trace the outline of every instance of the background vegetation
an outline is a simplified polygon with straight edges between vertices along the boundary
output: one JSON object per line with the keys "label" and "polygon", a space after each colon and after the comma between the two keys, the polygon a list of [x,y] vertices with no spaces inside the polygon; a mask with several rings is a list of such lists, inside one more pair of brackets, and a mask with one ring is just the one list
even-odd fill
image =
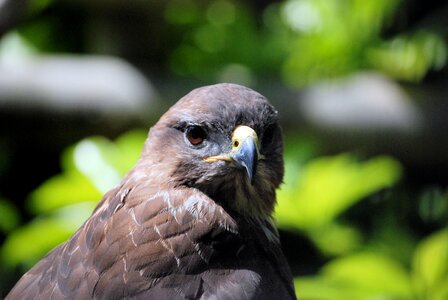
{"label": "background vegetation", "polygon": [[[104,192],[114,186],[137,160],[148,130],[163,110],[192,88],[216,82],[235,82],[251,86],[267,96],[279,109],[285,129],[286,179],[279,193],[276,213],[284,250],[293,271],[299,299],[448,299],[448,161],[447,53],[448,5],[430,1],[370,0],[294,0],[272,1],[191,0],[157,1],[71,1],[32,0],[0,2],[4,17],[0,22],[0,128],[0,295],[5,295],[21,275],[52,248],[70,237],[89,215]],[[97,62],[119,61],[123,73],[130,68],[141,77],[132,76],[132,89],[121,98],[112,78],[102,78]],[[90,67],[86,81],[74,80],[81,62],[88,58]],[[132,94],[142,86],[146,86],[147,103],[131,103]],[[49,88],[43,84],[49,62],[54,66]],[[55,104],[48,105],[54,86],[61,89]],[[124,108],[113,111],[115,95]],[[57,65],[59,59],[75,64]],[[99,76],[105,85],[95,85]]]}

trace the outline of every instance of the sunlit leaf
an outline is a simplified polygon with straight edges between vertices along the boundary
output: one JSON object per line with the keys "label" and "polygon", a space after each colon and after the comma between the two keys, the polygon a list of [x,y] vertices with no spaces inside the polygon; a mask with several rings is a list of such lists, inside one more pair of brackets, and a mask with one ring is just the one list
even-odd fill
{"label": "sunlit leaf", "polygon": [[364,1],[360,0],[351,0],[342,2],[337,0],[291,0],[283,2],[282,16],[286,24],[297,33],[289,44],[289,53],[284,61],[283,68],[283,74],[286,81],[292,85],[301,87],[322,79],[338,77],[359,70],[363,63],[365,49],[371,44],[375,44],[380,37],[380,31],[385,21],[395,9],[400,1],[394,0]]}
{"label": "sunlit leaf", "polygon": [[[448,230],[442,230],[430,236],[419,244],[415,252],[413,261],[414,279],[419,289],[419,292],[423,295],[435,295],[437,293],[441,293],[448,296],[448,289],[445,288],[448,286]],[[440,291],[441,287],[444,290]]]}
{"label": "sunlit leaf", "polygon": [[101,199],[102,195],[96,187],[83,175],[77,172],[72,172],[68,173],[64,173],[53,177],[49,179],[32,192],[28,200],[27,205],[31,212],[38,214],[47,213],[59,208],[69,205],[82,202],[91,202],[96,203]]}
{"label": "sunlit leaf", "polygon": [[[315,276],[313,277],[299,277],[294,279],[294,283],[298,300],[309,300],[313,299],[320,300],[368,300],[373,299],[372,294],[358,287],[332,280],[332,279],[321,276]],[[390,299],[388,298],[379,298],[382,299]]]}
{"label": "sunlit leaf", "polygon": [[279,226],[287,228],[308,229],[316,228],[329,223],[342,212],[355,203],[367,196],[381,189],[392,186],[401,177],[401,166],[396,160],[385,156],[373,158],[365,162],[359,162],[349,155],[344,154],[339,156],[318,158],[307,164],[300,174],[286,174],[286,176],[297,176],[297,179],[285,178],[286,183],[278,193],[278,206],[276,210]]}
{"label": "sunlit leaf", "polygon": [[411,299],[413,294],[411,280],[405,269],[397,262],[387,257],[373,253],[358,253],[352,255],[343,257],[332,261],[325,266],[322,271],[323,276],[341,284],[368,292],[373,296],[380,297],[386,297],[386,299]]}
{"label": "sunlit leaf", "polygon": [[77,170],[83,174],[103,193],[107,191],[118,183],[121,179],[137,161],[143,148],[143,144],[146,138],[146,132],[139,130],[135,130],[122,135],[113,142],[103,137],[91,137],[83,140],[75,145],[73,149],[69,154],[68,160],[66,166],[74,166]]}
{"label": "sunlit leaf", "polygon": [[37,218],[29,223],[15,230],[9,235],[0,249],[0,259],[2,263],[8,266],[15,266],[20,264],[26,268],[30,267],[46,253],[57,245],[68,239],[82,223],[92,212],[94,204],[84,203],[67,207],[49,216]]}
{"label": "sunlit leaf", "polygon": [[388,42],[384,42],[379,46],[373,47],[367,51],[367,56],[371,65],[392,77],[403,80],[414,81],[419,81],[430,69],[438,70],[445,66],[448,56],[448,51],[447,46],[443,38],[434,33],[426,32],[420,32],[412,36],[399,36]]}
{"label": "sunlit leaf", "polygon": [[122,135],[115,140],[115,143],[120,152],[119,157],[116,158],[116,162],[115,164],[119,172],[124,175],[126,173],[134,166],[140,156],[145,141],[147,137],[147,132],[143,130],[134,130],[126,133]]}
{"label": "sunlit leaf", "polygon": [[432,300],[444,300],[448,299],[448,278],[445,278],[445,280],[441,280],[430,292]]}
{"label": "sunlit leaf", "polygon": [[312,230],[308,231],[308,234],[315,244],[322,252],[322,253],[330,256],[341,255],[346,254],[360,247],[362,240],[362,236],[360,231],[353,227],[347,226],[334,222],[321,227],[316,228]]}
{"label": "sunlit leaf", "polygon": [[18,225],[20,219],[19,214],[17,210],[9,201],[2,199],[0,199],[0,232],[7,233],[13,229]]}
{"label": "sunlit leaf", "polygon": [[92,138],[85,139],[76,144],[73,153],[73,157],[77,170],[87,177],[98,190],[103,194],[116,185],[121,180],[122,176],[118,170],[116,165],[118,160],[120,157],[120,151],[113,142],[103,137],[90,137]]}
{"label": "sunlit leaf", "polygon": [[[89,216],[104,193],[118,183],[121,178],[136,162],[140,154],[146,135],[144,131],[130,131],[113,142],[103,137],[95,137],[87,138],[66,149],[62,156],[62,173],[51,178],[46,181],[30,194],[27,204],[31,212],[41,216],[12,232],[6,240],[1,250],[1,258],[11,266],[19,264],[30,266],[53,247],[67,239],[82,223]],[[13,221],[14,214],[0,201],[0,218],[4,212],[8,216],[0,219],[0,226],[5,225],[12,229]]]}
{"label": "sunlit leaf", "polygon": [[62,156],[62,161],[63,173],[55,176],[49,179],[31,193],[28,202],[28,206],[32,212],[38,214],[51,211],[67,205],[83,202],[98,202],[101,198],[103,194],[118,183],[126,172],[135,164],[140,154],[146,135],[145,131],[135,130],[122,135],[114,143],[103,137],[93,137],[85,139],[70,147],[65,150]]}

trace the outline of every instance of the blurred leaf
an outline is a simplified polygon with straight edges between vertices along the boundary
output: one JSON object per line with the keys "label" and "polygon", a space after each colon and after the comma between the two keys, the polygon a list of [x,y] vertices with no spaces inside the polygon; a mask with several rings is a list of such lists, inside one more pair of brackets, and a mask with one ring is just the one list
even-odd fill
{"label": "blurred leaf", "polygon": [[[208,81],[212,78],[218,80],[223,78],[229,81],[242,80],[249,83],[254,82],[256,78],[252,78],[252,74],[263,74],[270,75],[278,72],[290,39],[290,33],[282,24],[277,9],[271,8],[267,18],[270,26],[262,26],[258,23],[253,11],[241,1],[217,0],[208,2],[204,5],[194,5],[194,13],[188,1],[184,12],[183,1],[175,1],[173,5],[168,5],[165,15],[172,23],[178,25],[177,29],[181,32],[182,36],[181,42],[170,55],[170,65],[172,70],[178,74],[189,75]],[[262,42],[264,47],[259,47]],[[233,74],[237,75],[230,78]]]}
{"label": "blurred leaf", "polygon": [[341,255],[349,253],[361,246],[362,239],[362,235],[360,231],[354,227],[346,226],[336,223],[332,223],[309,231],[308,234],[315,244],[325,255],[330,256]]}
{"label": "blurred leaf", "polygon": [[[373,218],[374,224],[372,225],[374,229],[368,240],[363,246],[366,248],[395,259],[402,264],[407,266],[409,265],[418,242],[418,238],[411,228],[403,224],[403,220],[396,215],[392,210],[385,210]],[[395,197],[391,199],[396,200]]]}
{"label": "blurred leaf", "polygon": [[[218,0],[201,3],[177,0],[171,2],[166,6],[165,19],[177,29],[182,37],[170,56],[170,66],[174,72],[184,75],[192,75],[209,82],[210,78],[217,80],[256,82],[256,76],[272,76],[272,74],[282,74],[285,81],[293,86],[302,87],[326,79],[339,77],[368,68],[379,70],[397,79],[412,81],[419,80],[430,70],[439,70],[446,65],[447,55],[447,46],[442,36],[432,31],[420,31],[407,36],[398,36],[383,41],[383,32],[400,6],[402,0],[379,0],[375,1],[353,0],[288,0],[270,4],[263,10],[263,22],[259,23],[259,18],[250,7],[241,2],[228,0]],[[236,73],[232,66],[239,66]],[[245,75],[241,76],[241,69]]]}
{"label": "blurred leaf", "polygon": [[360,252],[332,260],[321,269],[320,275],[311,277],[301,277],[295,278],[295,284],[297,291],[298,299],[329,299],[333,300],[346,299],[356,300],[385,299],[420,299],[443,300],[448,299],[448,230],[444,229],[428,237],[419,244],[415,252],[412,275],[407,272],[399,262],[391,259],[387,256],[373,252]]}
{"label": "blurred leaf", "polygon": [[51,4],[52,4],[53,0],[32,0],[27,2],[29,2],[29,11],[33,14],[39,13],[40,12],[46,8]]}
{"label": "blurred leaf", "polygon": [[197,22],[200,18],[201,12],[197,2],[193,0],[176,0],[167,2],[167,4],[164,15],[166,20],[170,23],[182,25],[185,25]]}
{"label": "blurred leaf", "polygon": [[434,223],[439,222],[443,224],[448,218],[448,190],[443,190],[438,187],[429,187],[423,194],[419,200],[419,214],[423,221],[428,222],[432,222]]}
{"label": "blurred leaf", "polygon": [[2,199],[0,199],[0,232],[7,233],[11,231],[13,229],[18,225],[20,218],[19,214],[17,210],[9,201]]}
{"label": "blurred leaf", "polygon": [[122,176],[117,168],[117,163],[120,158],[120,154],[119,150],[113,142],[103,137],[90,137],[92,138],[85,139],[76,144],[73,153],[73,158],[77,170],[87,177],[100,192],[102,195],[118,183]]}
{"label": "blurred leaf", "polygon": [[[47,180],[30,194],[27,204],[31,212],[40,216],[12,232],[7,238],[1,250],[1,259],[10,266],[21,264],[29,267],[53,247],[69,238],[91,213],[104,193],[117,184],[122,177],[136,162],[140,154],[146,135],[144,131],[135,130],[122,135],[113,142],[103,137],[95,137],[87,138],[66,149],[63,154],[61,160],[63,172]],[[4,212],[9,217],[13,216],[12,212],[6,211],[7,207],[0,201],[0,218]],[[5,217],[0,219],[0,226],[9,220]]]}
{"label": "blurred leaf", "polygon": [[76,168],[84,174],[89,177],[92,182],[99,184],[97,173],[101,171],[104,180],[108,177],[109,182],[102,182],[106,186],[100,189],[106,191],[113,187],[134,165],[137,161],[141,153],[146,136],[146,132],[139,130],[135,130],[124,134],[119,137],[113,142],[103,137],[92,137],[84,140],[76,144],[73,155],[73,159],[75,163]]}
{"label": "blurred leaf", "polygon": [[334,260],[325,265],[321,271],[321,275],[314,277],[300,277],[295,279],[295,283],[299,299],[359,300],[382,299],[414,299],[413,294],[410,277],[402,266],[396,262],[384,256],[378,254],[365,252],[367,253],[358,253]]}
{"label": "blurred leaf", "polygon": [[75,231],[88,217],[96,204],[90,203],[83,203],[70,206],[57,211],[49,216],[37,218],[29,223],[15,230],[9,235],[0,249],[0,258],[3,264],[10,266],[15,266],[20,264],[27,268],[31,267],[37,261],[47,252],[57,245],[68,239]]}
{"label": "blurred leaf", "polygon": [[139,158],[145,141],[147,137],[147,131],[141,130],[132,130],[118,137],[115,141],[115,143],[119,150],[120,154],[116,159],[115,165],[120,173],[124,175],[126,173],[133,167]]}
{"label": "blurred leaf", "polygon": [[446,298],[440,298],[441,295],[448,296],[448,230],[446,229],[433,234],[420,243],[417,248],[414,255],[413,263],[414,279],[421,295],[428,298],[426,299],[448,299]]}
{"label": "blurred leaf", "polygon": [[27,202],[28,209],[35,214],[39,214],[48,213],[65,206],[83,202],[91,202],[96,203],[101,199],[102,195],[94,185],[86,177],[79,173],[75,172],[68,172],[53,177],[49,179],[32,192]]}
{"label": "blurred leaf", "polygon": [[439,70],[446,65],[448,54],[447,46],[443,38],[434,33],[426,32],[419,32],[412,36],[401,36],[395,37],[391,42],[383,42],[380,46],[370,48],[367,52],[367,57],[371,65],[396,79],[412,81],[419,81],[430,70]]}
{"label": "blurred leaf", "polygon": [[136,162],[140,154],[145,137],[141,131],[134,131],[121,136],[114,142],[102,137],[93,137],[83,140],[78,143],[71,149],[67,153],[64,157],[64,163],[65,169],[75,169],[88,178],[99,191],[103,194],[119,182],[122,177]]}
{"label": "blurred leaf", "polygon": [[344,75],[362,68],[364,58],[363,54],[370,44],[375,43],[379,38],[381,27],[396,8],[399,1],[395,0],[384,0],[374,1],[352,0],[345,1],[331,0],[291,0],[283,2],[282,16],[286,23],[296,34],[289,44],[289,54],[283,65],[283,72],[285,80],[293,85],[301,87],[315,81]]}
{"label": "blurred leaf", "polygon": [[[278,193],[278,206],[276,210],[276,215],[280,227],[307,230],[326,225],[350,206],[367,196],[386,187],[392,186],[401,176],[401,166],[397,161],[389,157],[383,156],[373,158],[365,162],[359,162],[347,153],[339,156],[319,158],[312,161],[306,165],[295,181],[290,178],[285,179],[286,183]],[[290,176],[295,174],[286,174],[286,177]]]}
{"label": "blurred leaf", "polygon": [[309,300],[313,299],[318,300],[359,300],[370,299],[370,295],[364,291],[355,288],[351,286],[344,286],[343,284],[333,281],[321,276],[316,276],[312,277],[303,277],[295,278],[294,282],[296,291],[297,299],[300,300]]}
{"label": "blurred leaf", "polygon": [[103,194],[119,182],[122,177],[136,162],[140,154],[146,135],[145,131],[135,130],[124,134],[118,137],[114,143],[103,137],[92,137],[83,140],[65,150],[62,156],[63,173],[49,179],[32,192],[28,200],[28,206],[32,212],[38,214],[47,213],[64,206],[82,202],[92,202],[97,203],[101,198]]}
{"label": "blurred leaf", "polygon": [[359,253],[337,259],[332,261],[323,268],[322,274],[331,279],[351,286],[356,287],[368,292],[377,297],[384,296],[407,299],[412,298],[412,289],[411,280],[405,269],[395,261],[379,254],[378,253]]}
{"label": "blurred leaf", "polygon": [[54,40],[57,29],[54,22],[51,18],[37,18],[34,22],[26,23],[18,28],[18,32],[21,38],[22,39],[36,51],[34,52],[50,52],[55,50],[63,44],[60,45]]}

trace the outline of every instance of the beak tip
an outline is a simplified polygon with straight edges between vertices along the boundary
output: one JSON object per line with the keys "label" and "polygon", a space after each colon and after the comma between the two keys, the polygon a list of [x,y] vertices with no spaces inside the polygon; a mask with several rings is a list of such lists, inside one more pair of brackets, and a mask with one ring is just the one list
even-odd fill
{"label": "beak tip", "polygon": [[253,140],[249,139],[244,141],[239,150],[233,157],[233,158],[240,166],[246,170],[247,176],[251,184],[254,185],[257,166],[258,160],[258,150],[256,145]]}

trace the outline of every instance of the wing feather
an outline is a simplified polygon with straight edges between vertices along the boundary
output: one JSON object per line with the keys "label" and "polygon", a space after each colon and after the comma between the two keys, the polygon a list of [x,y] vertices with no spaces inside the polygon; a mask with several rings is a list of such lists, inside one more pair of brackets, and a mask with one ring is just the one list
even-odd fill
{"label": "wing feather", "polygon": [[[201,245],[201,238],[215,231],[226,232],[230,228],[237,233],[237,225],[223,209],[207,197],[195,190],[186,189],[180,192],[176,190],[169,190],[162,192],[156,192],[149,186],[137,190],[118,188],[106,194],[92,215],[69,241],[56,248],[25,275],[21,279],[6,299],[47,299],[57,297],[73,298],[77,295],[111,299],[124,296],[140,295],[145,291],[162,281],[168,276],[175,274],[195,274],[204,270],[213,253],[212,246]],[[189,297],[199,292],[200,280],[191,282],[183,282],[186,286],[177,286]]]}
{"label": "wing feather", "polygon": [[291,277],[289,270],[278,266],[285,262],[279,246],[268,240],[259,226],[232,218],[222,207],[195,189],[170,189],[160,192],[148,185],[144,190],[140,184],[138,190],[120,187],[107,194],[91,216],[71,239],[51,252],[21,279],[6,299],[85,299],[89,298],[110,299],[128,298],[143,299],[206,299],[219,294],[221,299],[232,296],[242,299],[268,299],[279,296],[285,299],[294,299],[293,289],[288,282]]}

